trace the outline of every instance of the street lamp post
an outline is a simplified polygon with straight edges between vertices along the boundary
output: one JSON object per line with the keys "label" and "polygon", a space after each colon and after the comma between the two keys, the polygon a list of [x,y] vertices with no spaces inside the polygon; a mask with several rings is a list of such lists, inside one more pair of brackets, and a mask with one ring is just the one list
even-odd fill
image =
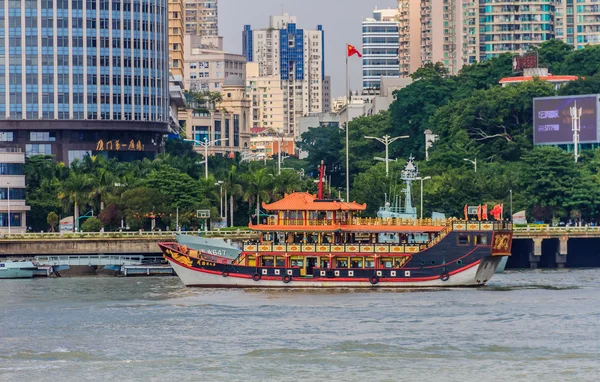
{"label": "street lamp post", "polygon": [[513,204],[512,189],[509,190],[510,196],[510,217],[511,223],[513,220]]}
{"label": "street lamp post", "polygon": [[472,163],[474,166],[474,171],[477,172],[477,161],[476,157],[475,160],[472,160],[465,158],[462,160]]}
{"label": "street lamp post", "polygon": [[224,182],[223,181],[219,181],[214,185],[220,187],[220,216],[222,220],[223,214],[223,187],[222,187]]}
{"label": "street lamp post", "polygon": [[377,137],[367,136],[363,137],[366,139],[374,139],[384,144],[386,152],[385,156],[386,168],[386,177],[388,176],[389,172],[389,161],[390,163],[389,154],[389,145],[395,141],[399,139],[403,139],[408,138],[410,137],[406,135],[404,136],[391,137],[388,135],[386,135],[381,138]]}
{"label": "street lamp post", "polygon": [[203,147],[204,147],[204,154],[205,158],[204,162],[205,166],[205,179],[208,179],[208,147],[213,146],[218,142],[221,141],[227,140],[227,138],[217,139],[212,141],[208,141],[207,138],[204,138],[204,141],[201,141],[193,139],[185,139],[184,141],[192,142]]}
{"label": "street lamp post", "polygon": [[421,184],[420,185],[420,194],[421,192],[420,199],[421,204],[420,209],[420,218],[422,222],[423,216],[423,184],[424,180],[428,180],[432,178],[429,176],[425,176],[427,177],[417,177],[416,180],[420,180]]}

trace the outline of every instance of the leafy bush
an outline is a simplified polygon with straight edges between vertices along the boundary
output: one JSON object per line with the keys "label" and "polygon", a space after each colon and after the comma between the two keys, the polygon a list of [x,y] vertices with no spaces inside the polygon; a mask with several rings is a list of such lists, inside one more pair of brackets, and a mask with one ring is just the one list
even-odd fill
{"label": "leafy bush", "polygon": [[84,223],[82,224],[81,225],[81,231],[86,232],[98,232],[102,229],[102,224],[98,218],[94,217],[89,217],[91,218],[86,219]]}

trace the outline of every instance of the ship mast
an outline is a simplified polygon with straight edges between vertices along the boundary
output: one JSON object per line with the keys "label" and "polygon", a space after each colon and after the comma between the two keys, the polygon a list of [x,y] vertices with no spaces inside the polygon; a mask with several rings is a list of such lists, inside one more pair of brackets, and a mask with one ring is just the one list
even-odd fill
{"label": "ship mast", "polygon": [[411,155],[405,167],[401,173],[401,179],[406,182],[405,205],[405,212],[410,214],[413,210],[412,204],[411,185],[412,181],[416,180],[418,176],[418,170],[414,163],[414,159],[412,155]]}

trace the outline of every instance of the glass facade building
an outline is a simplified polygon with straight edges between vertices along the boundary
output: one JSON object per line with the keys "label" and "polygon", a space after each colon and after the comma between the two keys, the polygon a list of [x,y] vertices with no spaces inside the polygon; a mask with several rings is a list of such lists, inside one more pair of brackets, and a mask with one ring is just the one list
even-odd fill
{"label": "glass facade building", "polygon": [[[12,1],[0,0],[0,131],[0,135],[10,134],[11,139],[0,142],[25,148],[28,154],[43,153],[59,154],[60,144],[73,143],[73,132],[86,133],[91,143],[79,150],[92,149],[98,142],[115,138],[147,140],[142,134],[120,134],[125,131],[167,131],[169,119],[168,46],[168,23],[167,0],[34,0]],[[67,151],[57,159],[66,161]]]}
{"label": "glass facade building", "polygon": [[396,21],[397,9],[389,9],[385,10],[375,10],[372,18],[365,19],[362,23],[362,51],[363,89],[380,89],[381,77],[399,77],[399,62],[398,58],[399,42],[399,33],[398,22]]}

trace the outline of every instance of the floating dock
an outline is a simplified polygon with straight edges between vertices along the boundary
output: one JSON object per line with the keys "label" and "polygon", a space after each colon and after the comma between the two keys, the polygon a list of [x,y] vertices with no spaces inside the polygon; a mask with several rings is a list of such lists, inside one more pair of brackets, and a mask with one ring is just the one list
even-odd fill
{"label": "floating dock", "polygon": [[168,265],[123,265],[120,271],[120,275],[125,277],[140,276],[173,276],[175,275],[174,271],[172,267]]}

